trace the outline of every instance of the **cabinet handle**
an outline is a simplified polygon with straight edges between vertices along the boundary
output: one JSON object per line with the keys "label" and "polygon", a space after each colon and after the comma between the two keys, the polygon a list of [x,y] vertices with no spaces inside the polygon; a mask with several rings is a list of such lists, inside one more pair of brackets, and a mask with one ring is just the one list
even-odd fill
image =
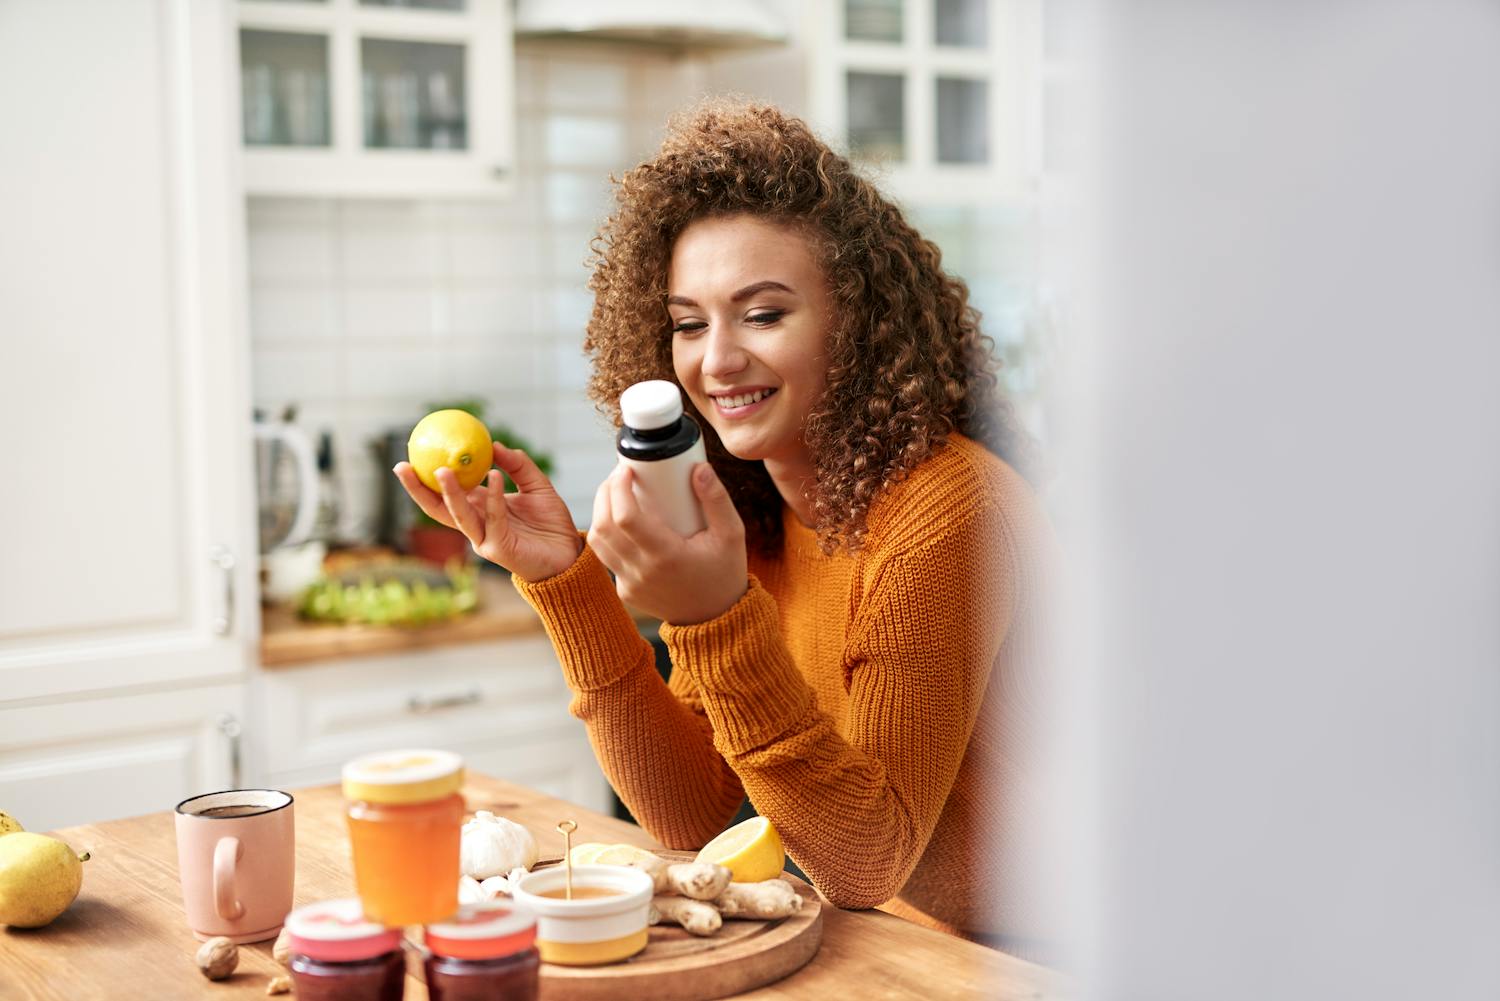
{"label": "cabinet handle", "polygon": [[241,741],[242,727],[240,721],[232,714],[226,713],[219,716],[217,720],[217,726],[222,735],[227,739],[229,744],[231,771],[231,788],[236,789],[240,788],[242,776],[241,757]]}
{"label": "cabinet handle", "polygon": [[462,693],[429,699],[421,695],[414,695],[409,698],[407,706],[409,712],[415,714],[424,714],[441,710],[477,704],[484,700],[480,689],[474,688]]}
{"label": "cabinet handle", "polygon": [[234,556],[227,548],[221,545],[213,545],[208,554],[210,562],[219,570],[222,582],[219,610],[211,620],[211,627],[217,635],[229,635],[232,626],[234,607],[234,577],[233,573],[236,563]]}

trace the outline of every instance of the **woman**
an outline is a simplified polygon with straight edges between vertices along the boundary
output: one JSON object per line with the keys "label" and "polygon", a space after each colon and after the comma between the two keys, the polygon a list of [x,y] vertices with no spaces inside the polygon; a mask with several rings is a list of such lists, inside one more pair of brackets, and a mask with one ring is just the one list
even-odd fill
{"label": "woman", "polygon": [[[585,544],[552,487],[527,456],[496,443],[495,460],[520,489],[504,496],[499,475],[465,495],[450,472],[440,471],[441,496],[424,488],[404,463],[395,473],[423,510],[465,532],[479,554],[508,568],[546,625],[603,770],[642,826],[670,848],[698,848],[723,829],[746,797],[779,831],[790,855],[834,905],[882,908],[935,927],[994,943],[1029,931],[1015,823],[1027,808],[1020,763],[1028,724],[1025,700],[1042,655],[1039,600],[1052,533],[1029,488],[1011,465],[1024,441],[995,392],[994,364],[963,284],[941,272],[938,250],[800,121],[767,107],[709,102],[674,127],[657,155],[619,180],[615,210],[594,242],[593,309],[585,345],[593,360],[592,397],[618,422],[618,394],[643,379],[676,380],[704,431],[711,461],[693,472],[708,528],[684,539],[635,502],[629,471],[620,467],[599,487]],[[663,683],[621,600],[661,618],[674,672]]]}

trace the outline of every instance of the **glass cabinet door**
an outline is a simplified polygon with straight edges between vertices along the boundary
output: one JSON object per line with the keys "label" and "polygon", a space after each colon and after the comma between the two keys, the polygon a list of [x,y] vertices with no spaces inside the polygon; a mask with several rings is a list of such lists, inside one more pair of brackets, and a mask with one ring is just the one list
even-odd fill
{"label": "glass cabinet door", "polygon": [[847,131],[849,147],[856,156],[873,159],[903,160],[906,156],[905,129],[905,78],[902,74],[850,71],[846,75],[847,111]]}
{"label": "glass cabinet door", "polygon": [[939,164],[983,164],[989,162],[989,114],[988,99],[989,85],[988,80],[938,76],[935,89],[936,159]]}
{"label": "glass cabinet door", "polygon": [[983,49],[988,46],[988,0],[934,0],[933,13],[934,17],[933,34],[935,44],[940,46]]}
{"label": "glass cabinet door", "polygon": [[464,46],[456,44],[365,38],[360,39],[363,139],[367,149],[464,149],[468,148],[467,93]]}
{"label": "glass cabinet door", "polygon": [[904,31],[903,26],[904,12],[902,0],[844,0],[844,37],[849,40],[900,44],[903,40]]}
{"label": "glass cabinet door", "polygon": [[331,140],[328,57],[329,40],[327,35],[265,30],[240,29],[243,141],[249,146],[327,147]]}
{"label": "glass cabinet door", "polygon": [[236,0],[242,68],[245,181],[249,194],[278,196],[447,197],[508,197],[514,188],[514,37],[510,0]]}
{"label": "glass cabinet door", "polygon": [[809,65],[809,101],[816,126],[834,136],[853,159],[869,163],[887,186],[900,197],[945,204],[975,203],[1026,197],[1035,181],[1040,93],[1036,71],[1041,55],[1041,0],[829,0],[806,6],[820,58]]}

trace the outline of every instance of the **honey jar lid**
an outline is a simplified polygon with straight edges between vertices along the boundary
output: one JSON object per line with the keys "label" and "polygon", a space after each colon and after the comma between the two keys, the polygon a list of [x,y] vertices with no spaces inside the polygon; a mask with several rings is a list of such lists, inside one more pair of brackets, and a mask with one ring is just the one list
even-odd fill
{"label": "honey jar lid", "polygon": [[459,791],[463,784],[463,761],[459,755],[442,750],[415,749],[383,752],[362,756],[347,763],[342,770],[343,793],[347,800],[388,804],[408,804],[440,799]]}
{"label": "honey jar lid", "polygon": [[462,906],[452,919],[425,927],[425,942],[434,954],[457,959],[497,959],[531,948],[536,938],[535,917],[527,910],[507,901],[488,901]]}
{"label": "honey jar lid", "polygon": [[403,934],[401,928],[388,928],[365,918],[360,900],[355,897],[316,902],[294,910],[284,919],[290,951],[324,962],[352,962],[368,959],[401,949]]}

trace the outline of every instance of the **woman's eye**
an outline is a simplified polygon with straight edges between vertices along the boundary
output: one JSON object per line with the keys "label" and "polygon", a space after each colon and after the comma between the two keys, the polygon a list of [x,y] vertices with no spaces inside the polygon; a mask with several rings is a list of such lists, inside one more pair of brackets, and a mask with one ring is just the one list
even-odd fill
{"label": "woman's eye", "polygon": [[678,333],[689,334],[694,333],[706,327],[706,323],[699,321],[683,321],[673,325],[672,330],[674,334]]}
{"label": "woman's eye", "polygon": [[778,310],[770,310],[752,314],[747,317],[747,321],[752,324],[760,326],[768,326],[780,320],[784,315],[784,311]]}

